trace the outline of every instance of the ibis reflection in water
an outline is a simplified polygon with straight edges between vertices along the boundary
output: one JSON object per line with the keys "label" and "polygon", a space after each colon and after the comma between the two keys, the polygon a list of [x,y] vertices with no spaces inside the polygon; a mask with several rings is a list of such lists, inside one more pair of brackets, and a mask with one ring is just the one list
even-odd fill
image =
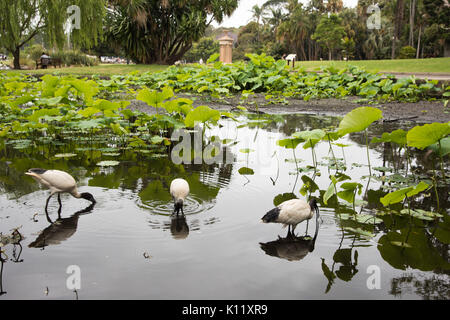
{"label": "ibis reflection in water", "polygon": [[79,217],[82,215],[90,213],[94,207],[94,203],[86,208],[75,213],[69,218],[59,218],[54,222],[49,221],[51,223],[48,227],[41,231],[39,235],[36,240],[29,244],[29,248],[44,248],[50,245],[57,245],[73,236],[77,229]]}
{"label": "ibis reflection in water", "polygon": [[189,234],[189,227],[186,220],[186,216],[184,215],[172,215],[171,217],[171,221],[170,230],[173,238],[177,240],[181,240],[187,238]]}
{"label": "ibis reflection in water", "polygon": [[316,227],[314,237],[312,238],[309,236],[297,237],[292,234],[289,234],[284,238],[279,237],[277,240],[265,243],[260,243],[261,249],[268,255],[276,257],[290,261],[300,261],[311,252],[315,249],[315,244],[318,234],[319,228],[318,219],[316,219]]}

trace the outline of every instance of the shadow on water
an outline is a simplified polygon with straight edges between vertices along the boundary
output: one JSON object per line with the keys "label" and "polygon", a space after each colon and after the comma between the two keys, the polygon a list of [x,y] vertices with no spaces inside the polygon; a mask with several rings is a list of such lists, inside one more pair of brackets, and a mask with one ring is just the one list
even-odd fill
{"label": "shadow on water", "polygon": [[27,245],[31,248],[40,248],[44,249],[46,246],[53,245],[57,245],[73,236],[77,230],[79,217],[82,215],[91,213],[95,205],[96,204],[92,204],[86,208],[75,213],[71,216],[67,218],[59,218],[52,223],[46,228],[42,230],[36,240]]}

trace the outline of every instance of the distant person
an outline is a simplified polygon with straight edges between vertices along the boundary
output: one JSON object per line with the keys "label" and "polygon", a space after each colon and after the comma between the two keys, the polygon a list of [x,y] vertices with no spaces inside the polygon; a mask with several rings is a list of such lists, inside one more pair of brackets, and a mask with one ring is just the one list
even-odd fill
{"label": "distant person", "polygon": [[42,67],[42,69],[47,69],[48,66],[50,62],[50,56],[49,56],[44,52],[43,52],[40,58]]}
{"label": "distant person", "polygon": [[287,55],[285,54],[283,54],[282,59],[285,60],[286,60]]}
{"label": "distant person", "polygon": [[202,58],[200,58],[199,63],[199,64],[203,64],[204,63]]}

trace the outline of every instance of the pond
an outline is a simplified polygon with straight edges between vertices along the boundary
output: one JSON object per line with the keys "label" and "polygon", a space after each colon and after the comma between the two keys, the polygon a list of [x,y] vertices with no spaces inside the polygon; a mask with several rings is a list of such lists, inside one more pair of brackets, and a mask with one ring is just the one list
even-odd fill
{"label": "pond", "polygon": [[[22,239],[4,246],[1,258],[0,299],[307,299],[450,299],[450,270],[449,249],[450,229],[448,185],[434,188],[411,200],[416,208],[440,213],[442,218],[428,222],[408,215],[392,214],[379,201],[396,182],[408,179],[430,179],[433,164],[427,152],[411,151],[408,172],[406,155],[387,143],[371,144],[369,152],[373,177],[369,179],[364,133],[350,134],[340,140],[341,145],[331,145],[339,169],[362,186],[354,204],[356,213],[378,217],[362,224],[349,218],[353,212],[353,204],[333,196],[326,205],[322,199],[336,170],[329,143],[321,142],[314,147],[317,165],[314,169],[311,149],[296,148],[295,152],[277,145],[277,141],[299,131],[339,125],[340,118],[303,114],[239,116],[239,123],[228,119],[219,120],[219,125],[205,131],[201,143],[219,136],[222,162],[175,165],[167,153],[140,153],[120,146],[120,141],[78,136],[53,140],[41,136],[40,144],[0,141],[0,231],[5,236],[18,228]],[[91,192],[98,204],[85,210],[89,203],[63,194],[61,219],[57,220],[58,203],[55,196],[50,202],[49,210],[53,225],[47,221],[43,206],[49,193],[24,173],[30,168],[64,169],[76,178],[81,192]],[[296,241],[284,239],[287,232],[280,224],[261,224],[262,216],[280,202],[295,197],[304,199],[309,193],[319,201],[320,215],[318,231],[315,235],[315,218],[296,227],[297,236],[310,235]],[[172,217],[173,205],[168,189],[172,179],[183,176],[189,183],[191,192],[184,208],[186,216]],[[379,123],[370,127],[369,139],[401,127],[410,128],[411,124]],[[81,273],[81,289],[73,291],[66,286],[68,266],[78,266]],[[319,188],[303,188],[312,179]],[[99,161],[113,161],[99,167]]]}

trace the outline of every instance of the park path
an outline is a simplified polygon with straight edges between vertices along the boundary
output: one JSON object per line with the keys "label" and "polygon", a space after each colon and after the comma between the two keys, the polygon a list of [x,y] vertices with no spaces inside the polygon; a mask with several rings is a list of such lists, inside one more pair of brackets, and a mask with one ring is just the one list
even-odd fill
{"label": "park path", "polygon": [[419,73],[389,72],[379,72],[381,73],[388,74],[392,74],[396,76],[396,78],[405,78],[409,77],[413,75],[418,79],[422,79],[445,81],[450,81],[450,74],[448,73]]}

